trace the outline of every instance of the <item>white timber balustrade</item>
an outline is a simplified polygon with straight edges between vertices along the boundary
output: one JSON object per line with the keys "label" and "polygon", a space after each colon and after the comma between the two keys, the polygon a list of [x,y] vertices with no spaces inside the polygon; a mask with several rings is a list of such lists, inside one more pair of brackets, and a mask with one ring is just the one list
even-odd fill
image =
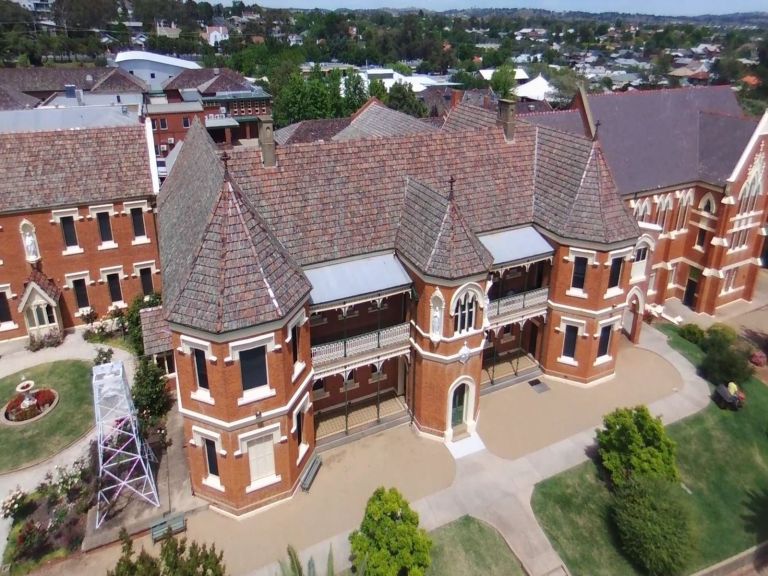
{"label": "white timber balustrade", "polygon": [[490,302],[489,317],[493,318],[521,311],[546,304],[548,297],[549,288],[545,287],[524,292],[513,294]]}
{"label": "white timber balustrade", "polygon": [[327,364],[342,359],[360,355],[378,350],[408,343],[410,334],[410,327],[408,323],[404,323],[395,326],[349,338],[320,345],[312,346],[313,365],[317,366]]}

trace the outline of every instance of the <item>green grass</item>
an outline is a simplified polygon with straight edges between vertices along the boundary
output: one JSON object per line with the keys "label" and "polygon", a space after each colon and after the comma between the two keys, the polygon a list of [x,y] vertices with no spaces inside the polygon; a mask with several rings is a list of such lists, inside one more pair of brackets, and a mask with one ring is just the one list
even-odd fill
{"label": "green grass", "polygon": [[[475,576],[481,574],[485,576],[525,576],[517,558],[497,531],[491,526],[470,516],[464,516],[431,532],[433,543],[431,554],[432,563],[425,576]],[[350,569],[340,573],[340,576],[354,576],[354,572]],[[318,565],[324,565],[324,559]]]}
{"label": "green grass", "polygon": [[[692,492],[690,496],[698,542],[688,569],[692,572],[720,561],[768,539],[768,387],[753,377],[743,385],[748,403],[740,412],[722,411],[712,404],[698,414],[670,426],[668,432],[677,445],[678,462],[683,482]],[[637,573],[618,551],[609,518],[610,494],[598,477],[594,462],[588,462],[537,485],[533,498],[533,507],[539,521],[553,544],[574,575],[609,576]],[[697,365],[703,357],[701,350],[678,337],[674,326],[661,325],[659,329],[671,336],[670,344]]]}
{"label": "green grass", "polygon": [[487,576],[523,576],[523,572],[517,559],[502,537],[493,527],[470,516],[465,516],[434,531],[430,534],[433,539],[432,562],[426,576],[472,576],[480,574]]}
{"label": "green grass", "polygon": [[45,387],[54,389],[59,395],[59,402],[53,411],[38,421],[19,426],[10,426],[0,425],[0,473],[15,469],[54,455],[86,432],[94,423],[91,382],[90,363],[79,361],[60,361],[34,367],[0,379],[0,404],[5,405],[15,393],[15,387],[20,383],[22,373],[24,378],[34,380],[36,390]]}

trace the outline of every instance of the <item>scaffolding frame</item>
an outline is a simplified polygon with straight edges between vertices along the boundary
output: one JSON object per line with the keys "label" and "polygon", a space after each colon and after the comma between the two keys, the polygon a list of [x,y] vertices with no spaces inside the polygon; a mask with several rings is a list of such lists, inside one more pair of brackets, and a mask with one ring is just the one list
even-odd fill
{"label": "scaffolding frame", "polygon": [[137,416],[125,370],[122,361],[94,366],[92,370],[93,397],[96,422],[100,488],[97,496],[96,511],[96,529],[102,525],[110,510],[125,489],[156,507],[160,506],[156,483],[149,463],[156,460],[147,444],[141,441]]}

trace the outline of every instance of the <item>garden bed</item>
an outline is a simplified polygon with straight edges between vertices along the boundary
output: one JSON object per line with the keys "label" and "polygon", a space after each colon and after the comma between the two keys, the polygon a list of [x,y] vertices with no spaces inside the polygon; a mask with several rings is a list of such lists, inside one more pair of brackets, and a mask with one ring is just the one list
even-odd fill
{"label": "garden bed", "polygon": [[[698,414],[667,427],[669,435],[677,444],[677,459],[683,483],[688,490],[696,527],[697,545],[686,571],[690,573],[723,560],[768,539],[768,492],[765,481],[768,468],[768,433],[766,417],[768,413],[768,388],[754,377],[742,384],[747,396],[746,406],[739,412],[721,410],[713,404]],[[531,501],[537,518],[554,546],[574,576],[592,576],[640,573],[621,555],[610,518],[611,495],[599,475],[596,463],[588,462],[538,484]],[[698,347],[680,338],[674,325],[662,325],[658,328],[669,336],[669,344],[698,366],[704,357]]]}

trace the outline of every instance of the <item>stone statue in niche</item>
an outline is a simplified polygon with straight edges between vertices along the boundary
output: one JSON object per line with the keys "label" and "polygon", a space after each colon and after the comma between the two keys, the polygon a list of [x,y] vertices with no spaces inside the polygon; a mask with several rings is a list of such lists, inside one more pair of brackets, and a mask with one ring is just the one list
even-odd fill
{"label": "stone statue in niche", "polygon": [[442,334],[442,308],[437,304],[433,304],[430,332],[430,338],[435,342],[439,340]]}
{"label": "stone statue in niche", "polygon": [[34,231],[29,226],[25,226],[22,230],[22,235],[26,258],[28,262],[35,262],[40,260],[39,248]]}

